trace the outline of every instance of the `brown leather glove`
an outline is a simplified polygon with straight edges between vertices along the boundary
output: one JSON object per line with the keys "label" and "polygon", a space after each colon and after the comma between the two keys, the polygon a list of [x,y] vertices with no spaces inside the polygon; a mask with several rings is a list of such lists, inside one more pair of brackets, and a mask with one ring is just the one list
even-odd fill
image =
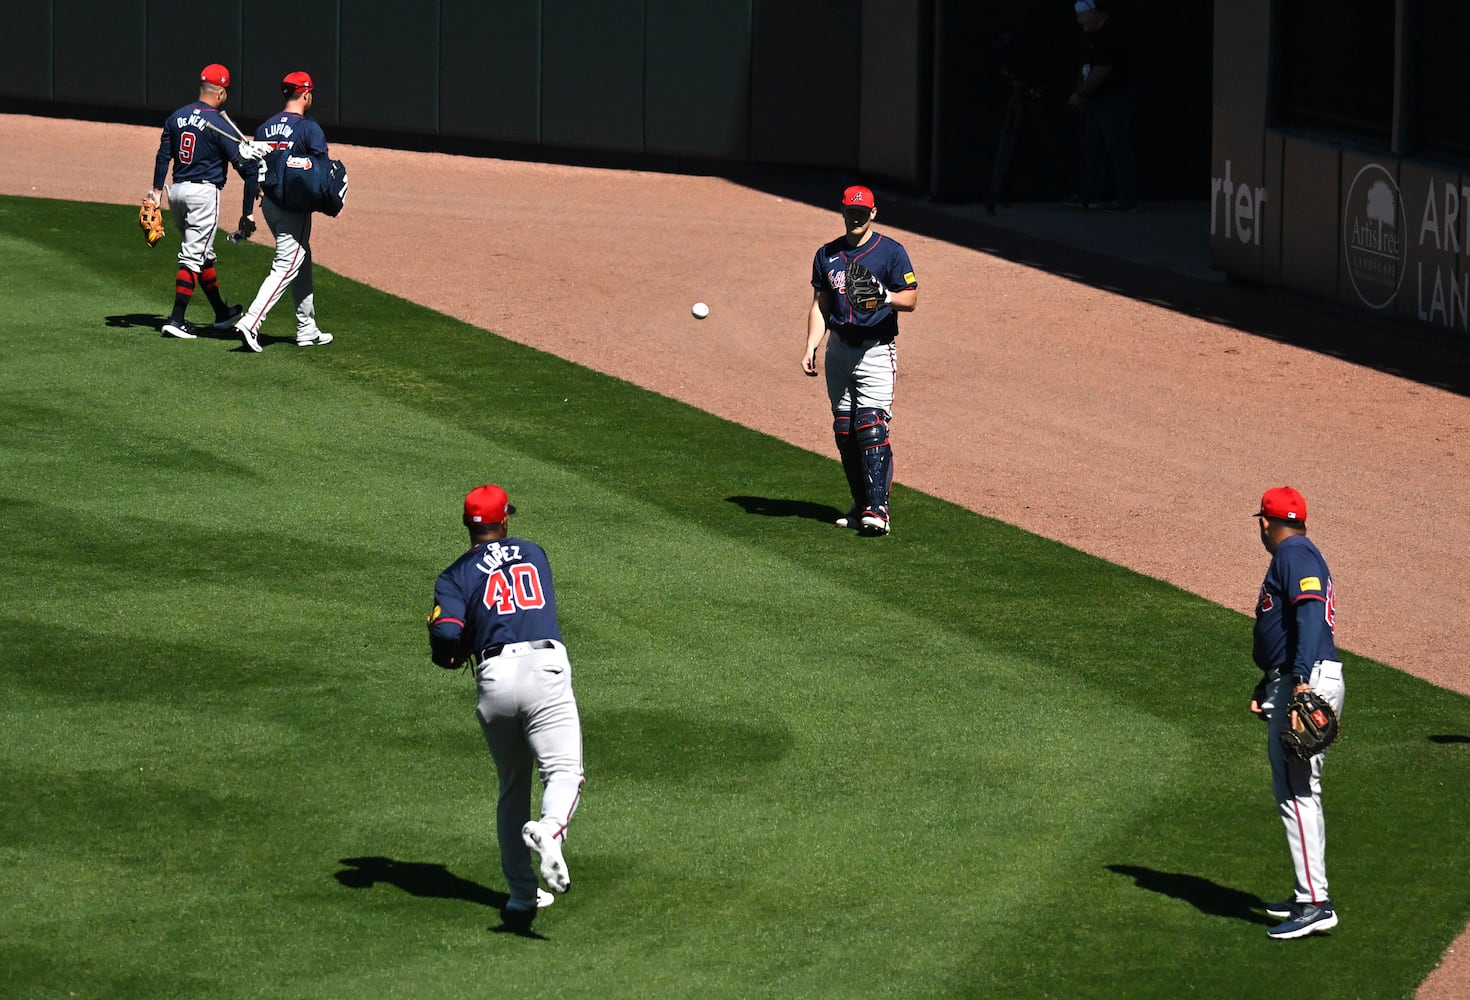
{"label": "brown leather glove", "polygon": [[160,206],[150,198],[145,198],[141,203],[138,215],[139,225],[144,234],[149,248],[153,248],[165,235]]}

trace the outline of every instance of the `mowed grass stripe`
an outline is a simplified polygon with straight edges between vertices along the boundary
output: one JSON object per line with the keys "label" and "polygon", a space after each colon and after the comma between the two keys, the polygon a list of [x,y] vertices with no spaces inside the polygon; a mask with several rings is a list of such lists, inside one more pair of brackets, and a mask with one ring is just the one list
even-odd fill
{"label": "mowed grass stripe", "polygon": [[[318,270],[319,312],[340,339],[322,352],[277,345],[247,357],[230,340],[166,341],[147,322],[167,307],[169,243],[148,254],[119,208],[0,198],[0,248],[8,257],[0,319],[0,574],[13,597],[0,619],[11,667],[0,681],[0,771],[12,793],[0,808],[0,862],[10,876],[0,938],[0,988],[20,996],[450,996],[495,989],[504,995],[1167,996],[1260,990],[1279,982],[1281,955],[1252,904],[1285,891],[1290,878],[1257,725],[1246,717],[1249,620],[1179,591],[900,487],[898,534],[875,543],[830,527],[842,481],[835,463]],[[472,684],[427,664],[422,629],[433,577],[465,544],[453,513],[465,488],[490,477],[511,486],[518,529],[550,549],[585,720],[589,785],[569,849],[576,887],[538,922],[539,942],[495,933],[494,775],[474,726]],[[1467,700],[1351,655],[1347,735],[1329,764],[1328,814],[1343,927],[1310,946],[1350,996],[1407,996],[1470,913],[1464,851],[1463,744],[1428,737],[1470,733]],[[231,299],[247,298],[269,261],[266,247],[222,249],[222,277]],[[289,302],[265,332],[289,335]]]}

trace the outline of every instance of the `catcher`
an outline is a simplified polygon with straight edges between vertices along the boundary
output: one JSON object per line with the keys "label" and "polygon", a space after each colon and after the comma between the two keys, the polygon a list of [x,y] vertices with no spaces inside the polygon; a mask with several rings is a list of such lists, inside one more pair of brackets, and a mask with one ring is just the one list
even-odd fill
{"label": "catcher", "polygon": [[[138,220],[148,246],[152,248],[166,235],[161,214],[166,201],[180,235],[174,305],[161,329],[164,335],[182,339],[197,337],[184,315],[197,289],[202,289],[214,310],[214,329],[229,329],[242,312],[242,307],[227,305],[219,287],[213,248],[219,218],[220,198],[231,165],[244,176],[253,176],[266,150],[255,143],[227,138],[239,134],[221,110],[227,98],[232,75],[224,65],[212,64],[200,71],[198,99],[177,109],[165,119],[155,161],[151,190],[140,205]],[[171,165],[173,183],[166,193],[163,185]]]}
{"label": "catcher", "polygon": [[1261,541],[1272,557],[1256,606],[1253,655],[1264,674],[1253,695],[1249,710],[1266,722],[1274,792],[1295,869],[1294,894],[1283,902],[1266,904],[1266,914],[1283,921],[1267,931],[1274,939],[1292,939],[1328,931],[1340,922],[1330,900],[1325,863],[1326,836],[1320,784],[1326,748],[1336,737],[1345,694],[1343,666],[1335,651],[1335,590],[1328,567],[1319,549],[1306,536],[1307,507],[1303,494],[1288,486],[1266,490],[1257,517]]}
{"label": "catcher", "polygon": [[893,475],[893,458],[889,432],[897,364],[898,313],[915,310],[919,287],[906,250],[898,241],[871,230],[877,213],[872,191],[862,185],[846,188],[842,200],[845,235],[820,247],[814,258],[811,281],[813,289],[802,368],[807,376],[817,376],[816,352],[830,331],[825,355],[827,391],[832,410],[834,435],[851,496],[851,508],[836,523],[876,537],[891,532],[889,496]]}

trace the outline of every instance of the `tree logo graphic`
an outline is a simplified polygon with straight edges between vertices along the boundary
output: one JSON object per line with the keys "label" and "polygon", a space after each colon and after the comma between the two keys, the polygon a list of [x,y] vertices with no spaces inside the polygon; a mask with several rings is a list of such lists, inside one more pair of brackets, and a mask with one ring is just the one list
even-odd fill
{"label": "tree logo graphic", "polygon": [[1343,239],[1346,272],[1361,302],[1372,309],[1384,309],[1393,303],[1398,293],[1405,269],[1406,240],[1402,231],[1403,203],[1393,175],[1380,164],[1368,164],[1359,171],[1350,185],[1344,202]]}

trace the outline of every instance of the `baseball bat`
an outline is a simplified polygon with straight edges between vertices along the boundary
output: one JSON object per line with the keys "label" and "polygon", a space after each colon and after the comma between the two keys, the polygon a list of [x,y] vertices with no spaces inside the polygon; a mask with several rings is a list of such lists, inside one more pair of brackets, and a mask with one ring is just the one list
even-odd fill
{"label": "baseball bat", "polygon": [[243,139],[224,130],[206,120],[202,123],[205,128],[236,142],[244,141]]}
{"label": "baseball bat", "polygon": [[238,141],[247,141],[248,137],[222,108],[217,110],[221,116],[235,131],[237,135]]}

